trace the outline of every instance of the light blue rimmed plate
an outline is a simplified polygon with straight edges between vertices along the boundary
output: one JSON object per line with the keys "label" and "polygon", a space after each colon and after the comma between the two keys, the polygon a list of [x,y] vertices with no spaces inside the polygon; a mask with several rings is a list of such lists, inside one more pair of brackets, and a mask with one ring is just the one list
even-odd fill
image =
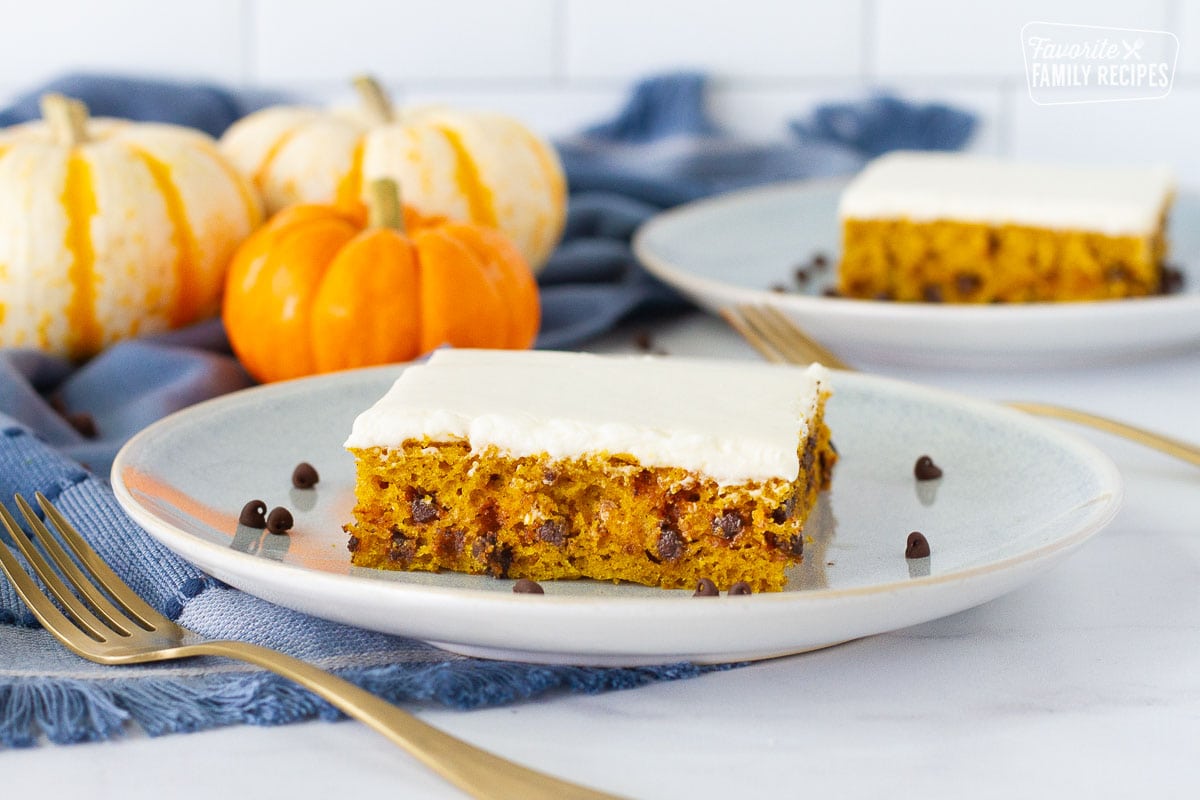
{"label": "light blue rimmed plate", "polygon": [[[1112,462],[1089,444],[1014,411],[931,389],[861,374],[835,373],[828,417],[842,459],[809,527],[805,564],[795,569],[787,592],[738,597],[692,598],[691,592],[587,581],[545,582],[546,595],[514,595],[510,581],[467,575],[386,572],[351,568],[342,525],[351,519],[353,460],[341,447],[354,417],[384,393],[400,369],[388,366],[255,388],[194,406],[145,429],[124,447],[114,462],[112,484],[125,511],[169,549],[230,584],[276,603],[336,621],[425,640],[454,651],[487,657],[554,663],[632,665],[681,661],[729,662],[801,652],[942,617],[993,599],[1035,578],[1105,526],[1119,507],[1122,483]],[[277,536],[237,525],[239,509],[251,497],[291,508],[297,524],[289,536]],[[314,490],[292,489],[290,473],[300,460],[315,464],[322,478]],[[927,484],[913,480],[913,462],[926,453],[944,468],[944,478]],[[911,530],[921,530],[931,543],[932,557],[910,562],[903,554]]]}

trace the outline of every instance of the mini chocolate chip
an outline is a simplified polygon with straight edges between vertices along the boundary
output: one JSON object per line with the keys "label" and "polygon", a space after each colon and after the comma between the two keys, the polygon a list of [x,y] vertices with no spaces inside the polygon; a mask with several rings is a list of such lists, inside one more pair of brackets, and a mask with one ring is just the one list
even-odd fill
{"label": "mini chocolate chip", "polygon": [[926,558],[930,556],[930,549],[928,541],[923,534],[917,531],[913,531],[909,535],[906,542],[905,559],[915,559]]}
{"label": "mini chocolate chip", "polygon": [[282,507],[276,507],[270,511],[266,519],[266,527],[269,532],[275,534],[282,534],[287,532],[293,527],[294,521],[291,512]]}
{"label": "mini chocolate chip", "polygon": [[818,269],[826,267],[829,263],[829,257],[823,252],[818,251],[811,256],[811,264]]}
{"label": "mini chocolate chip", "polygon": [[664,560],[671,562],[678,560],[685,552],[685,543],[679,531],[663,523],[656,545],[658,555]]}
{"label": "mini chocolate chip", "polygon": [[536,533],[540,540],[557,547],[562,547],[565,543],[567,536],[567,531],[565,523],[559,519],[551,519],[543,522],[537,529]]}
{"label": "mini chocolate chip", "polygon": [[389,560],[395,563],[406,563],[412,559],[416,554],[417,545],[415,541],[403,538],[397,539],[393,535],[393,540],[389,547],[388,554]]}
{"label": "mini chocolate chip", "polygon": [[508,578],[508,573],[515,556],[512,545],[501,543],[494,546],[488,555],[487,560],[489,571],[494,577],[503,578]]}
{"label": "mini chocolate chip", "polygon": [[1112,283],[1121,283],[1129,281],[1132,277],[1127,269],[1123,265],[1117,264],[1108,267],[1105,272],[1104,277],[1107,282]]}
{"label": "mini chocolate chip", "polygon": [[714,533],[720,533],[725,539],[734,539],[742,530],[745,522],[742,516],[738,511],[730,509],[725,511],[718,517],[713,520],[712,526]]}
{"label": "mini chocolate chip", "polygon": [[634,338],[634,343],[637,348],[642,351],[650,351],[653,347],[653,341],[649,332],[645,331],[639,331]]}
{"label": "mini chocolate chip", "polygon": [[295,467],[292,476],[292,483],[295,488],[306,489],[311,488],[317,484],[319,480],[319,475],[316,469],[312,465],[307,462],[302,462]]}
{"label": "mini chocolate chip", "polygon": [[356,535],[351,535],[348,540],[347,545],[347,550],[352,553],[356,552],[358,549],[360,544],[360,540]]}
{"label": "mini chocolate chip", "polygon": [[811,277],[806,268],[797,268],[793,274],[794,279],[799,285],[807,284]]}
{"label": "mini chocolate chip", "polygon": [[438,518],[439,512],[436,506],[431,500],[421,497],[411,500],[410,509],[413,521],[422,524],[430,522]]}
{"label": "mini chocolate chip", "polygon": [[829,298],[838,298],[842,296],[840,292],[837,288],[833,287],[828,287],[822,290],[822,296]]}
{"label": "mini chocolate chip", "polygon": [[695,589],[693,596],[698,597],[719,596],[719,591],[713,581],[708,578],[700,578]]}
{"label": "mini chocolate chip", "polygon": [[922,295],[924,302],[937,303],[943,302],[944,298],[941,287],[934,285],[928,285],[923,288]]}
{"label": "mini chocolate chip", "polygon": [[943,473],[942,469],[935,464],[929,455],[922,455],[916,461],[914,467],[914,474],[917,480],[922,481],[933,480],[942,477]]}
{"label": "mini chocolate chip", "polygon": [[1173,265],[1163,262],[1160,266],[1160,290],[1162,294],[1170,294],[1180,292],[1184,286],[1185,280],[1183,272],[1178,268]]}
{"label": "mini chocolate chip", "polygon": [[727,593],[729,596],[740,595],[747,595],[752,594],[752,590],[749,584],[745,581],[738,581],[730,587]]}
{"label": "mini chocolate chip", "polygon": [[266,506],[263,501],[255,499],[248,502],[243,506],[238,519],[239,524],[252,528],[261,529],[267,527],[266,514]]}
{"label": "mini chocolate chip", "polygon": [[99,433],[94,419],[90,413],[86,412],[74,412],[67,415],[66,420],[71,424],[73,428],[85,438],[90,439],[95,439]]}
{"label": "mini chocolate chip", "polygon": [[968,273],[958,273],[955,277],[955,286],[960,294],[971,294],[979,290],[983,284],[982,278],[976,274]]}
{"label": "mini chocolate chip", "polygon": [[512,590],[515,593],[538,594],[544,594],[544,588],[538,583],[529,579],[521,578],[514,583]]}
{"label": "mini chocolate chip", "polygon": [[787,552],[796,557],[800,557],[803,555],[804,545],[804,534],[794,534],[788,541]]}

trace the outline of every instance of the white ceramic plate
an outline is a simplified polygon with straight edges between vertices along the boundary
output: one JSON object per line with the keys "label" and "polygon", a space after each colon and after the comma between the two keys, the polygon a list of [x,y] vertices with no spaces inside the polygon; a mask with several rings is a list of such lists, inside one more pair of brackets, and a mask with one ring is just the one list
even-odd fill
{"label": "white ceramic plate", "polygon": [[[380,397],[398,373],[393,367],[343,373],[248,390],[184,410],[139,433],[118,455],[111,475],[118,500],[133,518],[174,552],[234,586],[274,602],[329,619],[426,640],[460,653],[539,662],[630,665],[681,661],[724,662],[800,652],[937,618],[995,598],[1033,578],[1099,530],[1114,515],[1122,495],[1119,475],[1111,461],[1088,444],[1013,411],[896,381],[836,372],[828,414],[842,460],[810,526],[805,565],[795,569],[788,592],[735,597],[693,598],[689,592],[589,581],[545,582],[545,596],[513,594],[510,580],[452,574],[402,573],[351,568],[341,525],[351,519],[353,459],[340,447],[355,415]],[[238,526],[241,505],[253,498],[292,509],[297,525],[287,537]],[[928,452],[946,471],[941,480],[918,485],[911,472],[916,457]],[[291,471],[300,460],[315,464],[322,477],[314,491],[291,488]],[[923,530],[933,547],[929,560],[906,561],[903,550],[910,530]]]}
{"label": "white ceramic plate", "polygon": [[[1177,198],[1168,231],[1171,261],[1185,274],[1184,292],[1169,296],[1086,303],[997,304],[984,306],[881,302],[823,297],[820,291],[834,283],[834,268],[840,247],[837,203],[845,180],[782,184],[738,192],[685,205],[654,217],[638,229],[633,250],[648,270],[710,311],[741,303],[771,304],[783,310],[836,353],[852,363],[894,363],[944,366],[1023,367],[1112,362],[1200,345],[1200,196],[1184,193]],[[781,294],[770,289],[777,284],[793,287],[794,268],[819,252],[829,256],[830,268],[815,274],[803,293]]]}

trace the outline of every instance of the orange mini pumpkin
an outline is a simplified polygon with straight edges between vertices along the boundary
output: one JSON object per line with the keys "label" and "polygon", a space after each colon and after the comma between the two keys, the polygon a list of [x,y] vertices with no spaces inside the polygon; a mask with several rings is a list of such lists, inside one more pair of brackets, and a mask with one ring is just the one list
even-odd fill
{"label": "orange mini pumpkin", "polygon": [[238,249],[227,277],[222,317],[232,346],[243,365],[256,379],[265,382],[358,367],[405,361],[445,344],[461,347],[520,349],[532,346],[540,321],[540,308],[534,275],[521,255],[505,235],[491,228],[421,215],[400,205],[396,183],[385,178],[374,183],[369,209],[306,204],[282,210]]}

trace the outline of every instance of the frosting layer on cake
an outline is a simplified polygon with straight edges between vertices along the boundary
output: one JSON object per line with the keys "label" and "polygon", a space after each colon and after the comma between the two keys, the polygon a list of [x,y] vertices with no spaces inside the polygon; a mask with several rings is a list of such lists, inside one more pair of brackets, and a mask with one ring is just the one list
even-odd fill
{"label": "frosting layer on cake", "polygon": [[615,357],[541,351],[481,351],[448,349],[435,352],[425,364],[408,367],[384,397],[357,418],[345,446],[354,449],[393,447],[409,440],[468,441],[474,450],[492,446],[513,458],[544,454],[556,459],[591,453],[627,454],[648,467],[675,467],[703,474],[724,485],[780,478],[792,481],[799,471],[798,444],[809,436],[809,421],[817,407],[828,372],[818,364],[805,370],[790,367],[645,356]]}
{"label": "frosting layer on cake", "polygon": [[1167,168],[1099,167],[1023,164],[985,157],[952,153],[894,152],[873,160],[850,184],[841,196],[839,215],[843,219],[908,219],[914,221],[948,220],[1103,233],[1112,236],[1142,236],[1159,230],[1174,193],[1173,179]]}

